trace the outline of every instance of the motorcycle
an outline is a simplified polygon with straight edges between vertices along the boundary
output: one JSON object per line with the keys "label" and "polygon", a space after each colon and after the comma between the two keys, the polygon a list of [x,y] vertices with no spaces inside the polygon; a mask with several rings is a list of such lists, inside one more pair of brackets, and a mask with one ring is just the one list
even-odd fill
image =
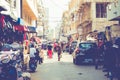
{"label": "motorcycle", "polygon": [[37,67],[37,61],[33,56],[31,59],[30,57],[29,66],[29,67],[32,72],[36,72],[35,71]]}
{"label": "motorcycle", "polygon": [[17,80],[22,77],[22,72],[21,57],[21,53],[20,55],[19,51],[1,51],[0,54],[0,80]]}
{"label": "motorcycle", "polygon": [[17,71],[15,67],[14,68],[15,61],[12,60],[8,58],[10,56],[5,56],[4,59],[3,58],[0,62],[0,80],[17,80]]}

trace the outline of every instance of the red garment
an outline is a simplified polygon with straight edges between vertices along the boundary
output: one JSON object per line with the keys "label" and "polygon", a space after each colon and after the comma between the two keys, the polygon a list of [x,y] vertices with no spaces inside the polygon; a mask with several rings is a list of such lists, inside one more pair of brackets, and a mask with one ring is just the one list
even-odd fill
{"label": "red garment", "polygon": [[2,25],[1,26],[2,28],[5,27],[5,23],[4,25],[5,20],[4,22],[5,17],[4,16],[0,16],[0,22]]}
{"label": "red garment", "polygon": [[48,50],[48,57],[51,58],[52,58],[52,50]]}
{"label": "red garment", "polygon": [[98,48],[100,48],[103,44],[103,42],[101,41],[99,42],[98,43]]}
{"label": "red garment", "polygon": [[57,43],[54,43],[54,49],[57,45]]}

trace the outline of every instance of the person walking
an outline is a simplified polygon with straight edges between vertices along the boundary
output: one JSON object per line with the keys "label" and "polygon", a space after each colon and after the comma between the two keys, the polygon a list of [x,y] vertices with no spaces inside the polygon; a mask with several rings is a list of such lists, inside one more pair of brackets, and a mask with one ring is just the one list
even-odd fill
{"label": "person walking", "polygon": [[98,66],[103,64],[103,62],[99,60],[103,59],[104,46],[103,40],[101,39],[98,40],[98,45],[96,50],[94,50],[96,54],[95,55],[95,69],[98,69]]}
{"label": "person walking", "polygon": [[115,48],[114,50],[112,42],[109,41],[105,43],[105,50],[104,63],[105,68],[107,68],[107,72],[108,71],[106,75],[107,77],[111,76],[108,74],[112,74],[114,72],[116,63],[116,57]]}
{"label": "person walking", "polygon": [[57,49],[58,57],[58,61],[60,61],[61,55],[62,50],[60,44],[58,43]]}
{"label": "person walking", "polygon": [[48,58],[52,58],[52,46],[49,42],[48,47],[48,53],[47,51],[48,55]]}

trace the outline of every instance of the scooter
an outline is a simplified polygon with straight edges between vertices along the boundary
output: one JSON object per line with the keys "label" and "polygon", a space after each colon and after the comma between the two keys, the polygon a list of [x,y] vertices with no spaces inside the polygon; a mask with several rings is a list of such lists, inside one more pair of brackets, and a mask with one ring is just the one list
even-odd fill
{"label": "scooter", "polygon": [[14,66],[15,62],[14,64],[14,61],[10,60],[7,58],[1,61],[0,62],[0,80],[17,80],[17,71],[15,67]]}
{"label": "scooter", "polygon": [[37,61],[33,56],[31,59],[30,57],[29,66],[29,67],[32,72],[36,72],[35,71],[37,67]]}
{"label": "scooter", "polygon": [[18,79],[22,77],[22,62],[21,64],[22,58],[20,53],[16,51],[17,52],[1,52],[0,59],[0,80],[20,80]]}

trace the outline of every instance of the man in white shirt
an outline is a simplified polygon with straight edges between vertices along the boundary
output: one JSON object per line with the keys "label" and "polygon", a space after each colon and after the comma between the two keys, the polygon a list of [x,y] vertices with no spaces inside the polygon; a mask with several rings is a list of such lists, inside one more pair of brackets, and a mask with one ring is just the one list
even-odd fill
{"label": "man in white shirt", "polygon": [[30,48],[30,58],[33,57],[35,58],[36,49],[35,48],[33,44],[32,44]]}

